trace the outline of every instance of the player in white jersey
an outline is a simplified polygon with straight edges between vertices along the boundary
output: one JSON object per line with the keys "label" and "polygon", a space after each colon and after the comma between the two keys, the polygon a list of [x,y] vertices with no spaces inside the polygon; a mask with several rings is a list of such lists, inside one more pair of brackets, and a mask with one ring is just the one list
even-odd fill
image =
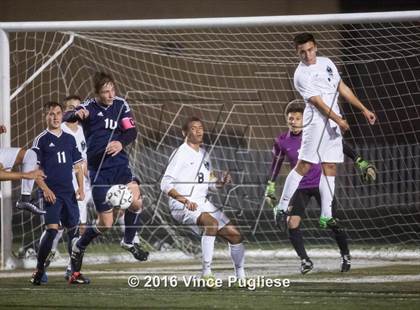
{"label": "player in white jersey", "polygon": [[201,238],[202,254],[202,279],[214,279],[211,269],[214,245],[216,236],[221,237],[229,242],[230,253],[234,266],[237,279],[245,279],[244,264],[244,248],[242,236],[238,230],[230,221],[224,213],[207,200],[207,196],[209,189],[223,188],[224,185],[231,182],[231,176],[226,172],[220,180],[213,176],[208,153],[201,147],[204,133],[203,124],[199,118],[192,117],[187,120],[182,129],[186,140],[180,147],[173,152],[161,182],[161,190],[169,195],[169,205],[172,217],[180,224],[190,225],[194,231],[198,232],[198,227],[204,230]]}
{"label": "player in white jersey", "polygon": [[325,57],[317,57],[317,46],[313,35],[308,33],[302,33],[293,38],[297,54],[301,60],[294,74],[294,84],[296,89],[302,96],[306,104],[303,117],[303,127],[302,142],[296,167],[292,169],[285,181],[281,198],[277,207],[277,212],[285,212],[291,199],[301,180],[308,172],[313,164],[322,163],[323,172],[321,176],[319,187],[321,198],[322,213],[320,219],[320,227],[326,227],[334,222],[331,211],[332,200],[334,196],[336,169],[336,164],[343,162],[342,132],[349,130],[349,126],[346,120],[341,117],[340,110],[337,102],[339,94],[348,102],[362,112],[369,124],[373,125],[376,119],[375,115],[365,107],[346,84],[342,80],[336,67],[332,61]]}
{"label": "player in white jersey", "polygon": [[[31,194],[34,182],[37,177],[45,177],[44,173],[41,170],[37,169],[37,158],[34,151],[21,148],[12,147],[10,148],[0,148],[0,181],[6,181],[21,180],[21,197],[16,204],[16,208],[22,210],[26,210],[34,214],[45,214],[44,210],[40,209],[35,205],[30,202],[31,198]],[[22,172],[15,172],[10,170],[17,165],[22,165]],[[4,125],[0,125],[0,134],[6,133],[7,129]]]}

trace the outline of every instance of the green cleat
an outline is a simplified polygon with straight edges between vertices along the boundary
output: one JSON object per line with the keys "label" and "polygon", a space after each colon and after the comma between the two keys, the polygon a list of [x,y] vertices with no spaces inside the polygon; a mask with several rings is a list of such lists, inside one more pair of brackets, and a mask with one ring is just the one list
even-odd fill
{"label": "green cleat", "polygon": [[355,161],[355,167],[359,170],[361,181],[364,184],[374,183],[376,181],[377,177],[377,170],[375,166],[361,157],[358,157]]}
{"label": "green cleat", "polygon": [[324,229],[329,228],[336,226],[337,226],[337,220],[331,217],[325,217],[321,216],[319,220],[319,222],[320,228]]}

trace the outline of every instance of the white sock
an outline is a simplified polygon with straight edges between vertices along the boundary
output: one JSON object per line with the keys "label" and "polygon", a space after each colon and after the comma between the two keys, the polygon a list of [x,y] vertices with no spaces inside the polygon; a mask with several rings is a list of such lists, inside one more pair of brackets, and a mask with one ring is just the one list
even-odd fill
{"label": "white sock", "polygon": [[234,265],[235,270],[235,274],[238,279],[242,279],[245,278],[244,264],[245,258],[245,248],[242,242],[238,244],[229,244],[229,248],[232,261]]}
{"label": "white sock", "polygon": [[119,225],[120,229],[124,234],[125,230],[125,226],[124,215],[122,215],[118,217],[117,222]]}
{"label": "white sock", "polygon": [[303,176],[296,172],[295,169],[292,169],[286,178],[281,197],[278,205],[277,206],[278,210],[281,210],[286,211],[288,207],[289,203],[290,200],[297,189],[301,180]]}
{"label": "white sock", "polygon": [[324,217],[332,217],[332,203],[334,195],[335,185],[335,176],[326,176],[323,174],[321,174],[319,188],[321,199],[321,216]]}
{"label": "white sock", "polygon": [[202,267],[203,265],[202,275],[205,276],[211,274],[211,266],[213,255],[214,248],[215,236],[211,236],[203,235],[201,239],[202,253]]}
{"label": "white sock", "polygon": [[64,230],[65,229],[59,229],[56,235],[54,240],[53,241],[51,251],[56,251],[58,246],[58,244],[63,234]]}
{"label": "white sock", "polygon": [[[22,172],[27,172],[35,170],[37,167],[37,156],[36,154],[33,150],[29,149],[27,149],[23,159],[22,168]],[[29,180],[23,179],[21,182],[21,194],[24,195],[31,195],[34,182],[34,180]]]}
{"label": "white sock", "polygon": [[140,244],[140,241],[138,235],[138,231],[137,233],[136,231],[135,236],[133,240],[133,244]]}

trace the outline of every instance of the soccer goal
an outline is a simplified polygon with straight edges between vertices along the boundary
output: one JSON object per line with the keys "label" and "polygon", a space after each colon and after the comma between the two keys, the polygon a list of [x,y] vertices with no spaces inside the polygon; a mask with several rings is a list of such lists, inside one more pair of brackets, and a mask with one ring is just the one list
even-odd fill
{"label": "soccer goal", "polygon": [[[293,86],[293,73],[298,62],[292,42],[293,37],[300,32],[312,32],[318,41],[318,55],[329,57],[337,64],[343,79],[364,103],[378,115],[378,124],[370,127],[361,115],[345,104],[341,107],[352,129],[344,137],[362,156],[375,164],[378,170],[378,178],[375,184],[363,185],[351,160],[340,166],[336,189],[341,225],[346,228],[353,247],[386,249],[390,247],[408,248],[419,245],[420,191],[420,38],[420,11],[326,15],[124,21],[46,22],[0,23],[0,121],[10,130],[1,137],[2,146],[30,147],[33,140],[45,127],[41,109],[43,103],[52,100],[62,102],[65,96],[76,94],[84,98],[94,95],[90,78],[95,71],[102,70],[111,73],[116,80],[119,95],[125,97],[133,110],[139,130],[137,140],[130,150],[131,163],[142,184],[145,206],[142,228],[139,232],[143,242],[157,250],[180,249],[187,253],[198,253],[200,242],[188,227],[176,225],[170,216],[166,198],[159,190],[159,182],[171,152],[183,142],[181,127],[186,116],[195,115],[203,119],[207,132],[205,143],[217,170],[229,170],[233,177],[233,186],[209,198],[239,226],[245,237],[248,249],[269,250],[288,248],[292,252],[286,233],[279,232],[273,223],[272,211],[264,202],[264,192],[271,162],[271,150],[274,137],[287,129],[284,115],[285,107],[290,101],[300,98]],[[42,230],[42,219],[13,209],[19,190],[19,184],[2,183],[1,236],[2,268],[11,268],[32,249],[36,250]],[[330,233],[318,227],[319,208],[312,201],[302,226],[306,245],[318,248],[334,248]],[[118,246],[122,233],[117,227],[95,243],[95,250],[109,256],[121,251]],[[289,168],[286,163],[277,182],[278,197]]]}

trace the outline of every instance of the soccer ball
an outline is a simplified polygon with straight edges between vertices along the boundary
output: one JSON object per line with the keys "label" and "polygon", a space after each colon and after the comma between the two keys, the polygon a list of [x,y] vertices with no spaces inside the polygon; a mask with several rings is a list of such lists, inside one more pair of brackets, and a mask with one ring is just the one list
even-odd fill
{"label": "soccer ball", "polygon": [[107,203],[113,207],[115,207],[123,209],[127,209],[131,204],[133,200],[133,195],[129,188],[125,185],[121,184],[117,184],[119,185],[114,185],[107,191],[106,198],[106,203]]}

